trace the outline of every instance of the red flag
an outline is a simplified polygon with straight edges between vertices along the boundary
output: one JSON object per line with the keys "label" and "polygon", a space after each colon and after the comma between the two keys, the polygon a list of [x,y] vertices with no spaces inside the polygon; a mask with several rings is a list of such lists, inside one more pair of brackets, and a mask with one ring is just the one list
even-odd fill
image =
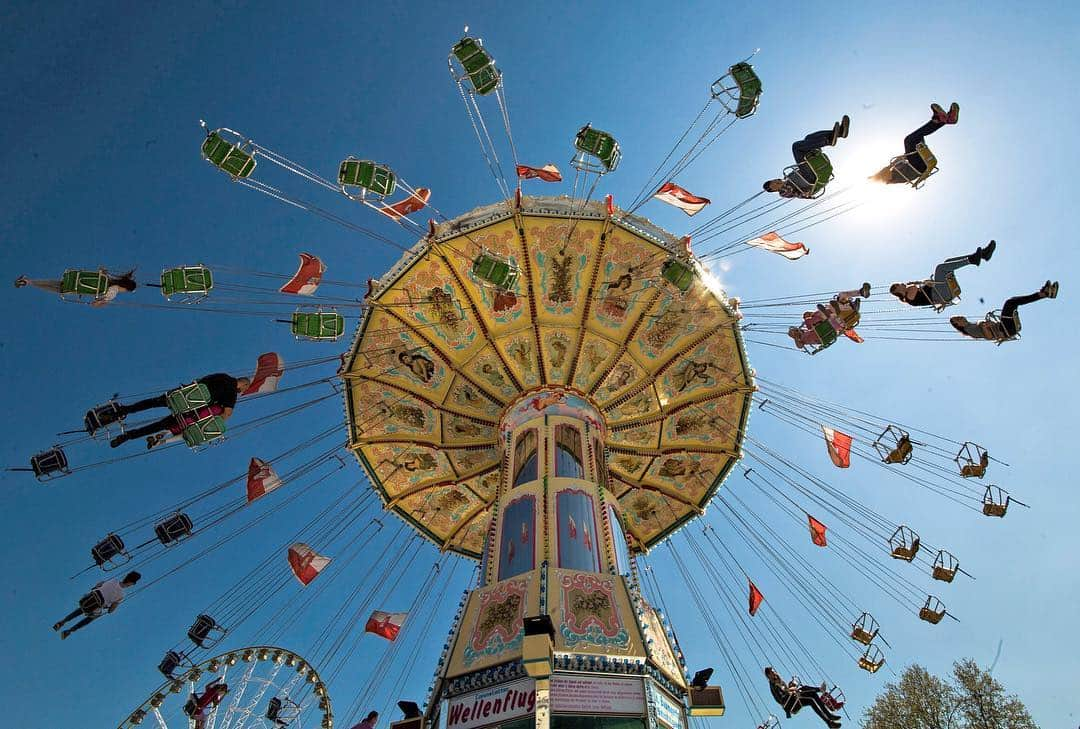
{"label": "red flag", "polygon": [[420,210],[426,206],[431,196],[431,189],[420,187],[411,196],[400,202],[390,205],[385,205],[378,211],[397,221],[412,213]]}
{"label": "red flag", "polygon": [[655,198],[674,206],[680,209],[689,216],[695,215],[710,203],[710,199],[694,195],[671,181],[663,184],[659,190],[654,194]]}
{"label": "red flag", "polygon": [[776,253],[790,260],[796,260],[810,253],[810,251],[802,242],[788,242],[781,237],[775,232],[769,232],[762,236],[747,241],[747,244],[759,248]]}
{"label": "red flag", "polygon": [[302,543],[295,543],[289,547],[287,555],[288,562],[298,580],[306,587],[330,562],[330,558],[318,554],[309,545]]}
{"label": "red flag", "polygon": [[374,611],[368,619],[365,628],[365,632],[370,632],[392,641],[396,639],[407,616],[407,613],[389,613],[382,611]]}
{"label": "red flag", "polygon": [[811,516],[807,514],[808,518],[811,539],[814,544],[821,547],[827,547],[826,535],[827,527],[822,523]]}
{"label": "red flag", "polygon": [[748,579],[749,587],[749,612],[750,616],[754,616],[759,608],[764,599],[763,595],[754,584],[753,582]]}
{"label": "red flag", "polygon": [[241,394],[242,396],[275,391],[284,370],[284,364],[280,355],[274,352],[268,352],[260,355],[257,361],[257,367],[248,387]]}
{"label": "red flag", "polygon": [[324,264],[318,257],[308,253],[300,253],[300,265],[295,275],[284,285],[278,290],[283,293],[309,296],[314,294],[326,269]]}
{"label": "red flag", "polygon": [[834,465],[840,468],[848,468],[850,465],[850,454],[852,443],[852,436],[846,434],[822,425],[821,427],[824,435],[828,450],[829,455]]}
{"label": "red flag", "polygon": [[860,344],[864,342],[860,335],[853,329],[849,329],[844,332],[844,335],[855,343]]}
{"label": "red flag", "polygon": [[605,196],[605,200],[606,212],[609,217],[614,215],[614,210],[615,208],[613,200],[613,194],[608,194]]}
{"label": "red flag", "polygon": [[247,499],[249,503],[276,489],[281,485],[281,481],[270,465],[270,464],[258,458],[253,457],[249,464],[247,484]]}
{"label": "red flag", "polygon": [[557,167],[553,164],[548,164],[538,168],[520,164],[516,166],[516,172],[519,179],[539,179],[546,182],[561,182],[563,178]]}

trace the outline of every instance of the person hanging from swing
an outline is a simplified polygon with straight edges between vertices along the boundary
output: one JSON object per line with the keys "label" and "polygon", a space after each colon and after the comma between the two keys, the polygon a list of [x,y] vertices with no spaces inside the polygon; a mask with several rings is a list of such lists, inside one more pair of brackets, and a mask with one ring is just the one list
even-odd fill
{"label": "person hanging from swing", "polygon": [[[136,290],[137,284],[133,277],[135,271],[134,269],[122,273],[114,274],[104,270],[100,270],[100,276],[104,277],[104,291],[98,290],[99,295],[94,297],[89,303],[93,308],[100,308],[111,302],[121,293],[129,293]],[[22,288],[28,286],[59,295],[66,294],[64,280],[54,279],[30,279],[24,275],[20,275],[14,282],[15,288]]]}
{"label": "person hanging from swing", "polygon": [[935,102],[930,105],[932,116],[928,122],[906,136],[904,140],[904,155],[895,159],[887,166],[869,179],[887,184],[904,184],[921,185],[922,181],[934,171],[931,165],[936,166],[936,161],[930,153],[925,143],[925,137],[948,125],[955,125],[958,121],[960,106],[954,101],[947,112]]}
{"label": "person hanging from swing", "polygon": [[[234,378],[226,373],[216,373],[199,378],[198,382],[205,385],[210,395],[208,414],[221,416],[226,419],[231,416],[239,394],[245,391],[250,385],[250,378],[246,377]],[[144,426],[125,431],[110,441],[110,447],[115,448],[130,440],[147,437],[147,448],[152,448],[165,440],[166,436],[165,432],[178,432],[184,427],[184,423],[179,421],[176,415],[169,415]],[[129,405],[118,404],[109,416],[118,420],[130,414],[154,408],[168,408],[167,392],[158,396],[142,400]],[[91,422],[88,416],[87,423]]]}
{"label": "person hanging from swing", "polygon": [[[84,627],[103,615],[114,612],[122,601],[124,597],[125,590],[135,585],[142,576],[139,572],[131,571],[122,580],[110,579],[99,582],[85,595],[81,598],[77,609],[53,625],[53,630],[59,632],[61,640],[65,639],[72,633]],[[62,629],[64,625],[82,615],[81,620],[68,629]]]}
{"label": "person hanging from swing", "polygon": [[893,283],[888,290],[902,302],[913,307],[932,306],[939,310],[951,304],[959,294],[959,286],[956,282],[954,273],[957,269],[970,265],[980,266],[981,262],[990,260],[996,248],[996,241],[992,240],[984,247],[979,247],[971,254],[949,258],[936,266],[932,278],[926,281],[902,283]]}
{"label": "person hanging from swing", "polygon": [[186,715],[193,720],[193,729],[202,729],[207,725],[210,715],[223,700],[229,691],[228,685],[219,677],[208,683],[200,694],[192,694],[184,705],[183,710]]}
{"label": "person hanging from swing", "polygon": [[841,725],[841,717],[829,711],[821,700],[821,687],[801,685],[798,681],[785,682],[771,666],[764,669],[765,674],[769,682],[770,692],[775,700],[784,709],[787,719],[796,714],[805,706],[810,706],[813,710],[826,724],[831,729],[839,729]]}
{"label": "person hanging from swing", "polygon": [[1017,337],[1022,325],[1017,311],[1018,307],[1046,298],[1055,299],[1059,288],[1058,282],[1047,280],[1040,290],[1032,294],[1012,297],[1005,301],[999,314],[990,311],[982,322],[972,322],[963,316],[954,316],[950,318],[950,324],[961,333],[968,337],[993,341],[1000,343]]}
{"label": "person hanging from swing", "polygon": [[859,289],[838,292],[828,304],[818,304],[816,310],[803,312],[803,321],[800,326],[789,328],[788,334],[794,341],[797,347],[803,347],[822,344],[820,335],[816,327],[827,320],[837,334],[846,334],[853,331],[860,317],[861,299],[870,296],[871,285],[866,281]]}
{"label": "person hanging from swing", "polygon": [[[840,121],[835,122],[831,130],[823,130],[810,133],[801,140],[793,143],[792,152],[796,165],[788,171],[784,178],[768,180],[763,185],[764,191],[777,193],[783,198],[799,198],[808,199],[817,196],[829,180],[819,178],[819,172],[827,171],[831,176],[831,165],[822,152],[822,147],[835,146],[839,139],[848,137],[850,118],[845,114]],[[817,161],[822,160],[824,166]]]}

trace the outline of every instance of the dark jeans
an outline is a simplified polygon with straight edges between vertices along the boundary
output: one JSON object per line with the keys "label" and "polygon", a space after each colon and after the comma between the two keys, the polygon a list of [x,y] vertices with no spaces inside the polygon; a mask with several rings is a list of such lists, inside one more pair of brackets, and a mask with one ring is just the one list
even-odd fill
{"label": "dark jeans", "polygon": [[925,137],[940,129],[945,123],[931,120],[926,123],[905,137],[904,142],[905,157],[909,164],[921,174],[927,171],[926,164],[916,151],[917,146],[924,143]]}
{"label": "dark jeans", "polygon": [[81,615],[84,615],[83,619],[81,620],[66,631],[70,634],[84,627],[94,621],[97,617],[85,616],[81,608],[78,608],[60,621],[61,625],[73,620]]}
{"label": "dark jeans", "polygon": [[[126,431],[128,437],[132,439],[149,436],[168,429],[177,423],[175,416],[169,415],[144,426]],[[155,408],[164,408],[168,407],[165,394],[142,400],[127,406],[122,406],[122,412],[126,415],[132,413]]]}
{"label": "dark jeans", "polygon": [[792,153],[795,161],[798,165],[803,178],[809,182],[816,182],[816,176],[813,170],[805,161],[807,155],[823,147],[832,145],[832,130],[821,130],[809,134],[802,140],[792,143]]}
{"label": "dark jeans", "polygon": [[827,723],[838,721],[840,716],[832,713],[827,709],[821,701],[818,688],[810,686],[801,686],[799,693],[799,701],[802,706],[810,706],[819,717]]}
{"label": "dark jeans", "polygon": [[1040,293],[1030,294],[1031,295],[1012,297],[1006,300],[1003,305],[1000,318],[1002,325],[1009,337],[1016,336],[1019,330],[1019,320],[1016,314],[1016,310],[1020,306],[1035,302],[1043,298]]}

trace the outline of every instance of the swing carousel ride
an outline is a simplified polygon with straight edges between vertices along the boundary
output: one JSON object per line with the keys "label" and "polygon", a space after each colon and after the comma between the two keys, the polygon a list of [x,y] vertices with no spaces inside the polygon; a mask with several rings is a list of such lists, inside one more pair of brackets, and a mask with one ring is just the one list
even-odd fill
{"label": "swing carousel ride", "polygon": [[[347,317],[360,320],[348,351],[286,364],[278,353],[265,353],[241,396],[245,402],[301,392],[298,403],[234,426],[199,381],[171,390],[165,402],[176,417],[171,439],[137,458],[184,446],[199,450],[324,402],[344,398],[346,443],[336,422],[266,461],[253,457],[246,472],[109,532],[91,549],[94,570],[134,563],[149,576],[162,555],[194,549],[204,531],[222,538],[180,564],[195,562],[347,468],[344,452],[354,456],[370,489],[344,493],[253,568],[243,584],[211,601],[157,666],[166,681],[123,717],[118,726],[350,727],[381,692],[426,699],[422,706],[403,701],[401,727],[686,727],[725,712],[724,693],[706,670],[690,675],[650,562],[654,549],[669,556],[718,653],[727,689],[764,728],[778,725],[759,674],[764,665],[783,665],[814,683],[825,680],[821,699],[832,712],[844,710],[834,657],[806,649],[795,620],[820,630],[850,664],[873,674],[886,665],[886,629],[873,616],[874,600],[890,600],[933,626],[952,614],[917,581],[916,564],[943,590],[963,571],[956,556],[837,487],[813,468],[754,436],[750,412],[825,442],[826,465],[862,467],[989,517],[1003,517],[1015,498],[984,479],[993,460],[985,449],[815,397],[752,371],[746,347],[789,332],[774,320],[820,302],[815,294],[743,302],[725,295],[707,263],[755,247],[795,261],[807,250],[785,238],[861,206],[866,182],[828,192],[833,166],[820,150],[813,156],[800,198],[757,202],[761,191],[677,237],[635,213],[654,197],[694,215],[710,204],[672,181],[738,122],[756,114],[763,86],[750,63],[740,61],[710,87],[706,106],[625,209],[596,192],[623,154],[614,135],[586,124],[574,135],[571,195],[524,195],[521,186],[563,181],[556,166],[530,167],[518,161],[502,74],[480,40],[466,36],[452,48],[448,63],[500,198],[451,219],[434,207],[431,189],[410,185],[387,164],[348,155],[330,179],[227,128],[207,128],[201,156],[224,177],[403,252],[391,270],[366,282],[328,280],[320,257],[302,252],[300,270],[276,290],[257,285],[273,273],[185,264],[162,272],[163,306],[250,316],[282,315],[296,339],[333,343],[344,337]],[[800,347],[814,355],[865,332],[938,336],[946,330],[935,310],[894,317],[839,295],[806,315]],[[430,642],[455,568],[468,559],[480,563],[458,607],[426,698],[408,683],[419,649],[398,653],[400,644]],[[73,465],[66,451],[79,442],[132,427],[115,399],[87,412],[86,434],[36,453],[29,468],[44,481],[100,464]],[[357,584],[304,654],[281,646],[291,626],[341,574]],[[792,544],[791,533],[809,529],[809,540],[862,579],[866,593],[852,598]],[[366,630],[392,642],[359,689],[341,673]],[[106,270],[66,271],[60,284],[62,298],[101,301],[110,287]],[[419,553],[417,536],[435,545],[441,554],[411,597],[395,591]],[[359,574],[346,568],[385,528],[382,509],[400,517],[373,568]],[[803,614],[774,611],[753,577],[771,571]],[[373,211],[372,218],[412,234],[414,244],[355,222],[355,202]],[[889,163],[915,189],[936,171],[936,158],[924,173],[900,157]],[[337,367],[314,380],[277,388],[286,371]],[[349,199],[346,214],[311,201],[302,188]],[[367,286],[362,300],[324,294],[327,287]],[[261,627],[251,630],[252,604],[277,606]],[[206,699],[209,680],[229,683],[227,694]],[[381,600],[410,605],[404,614],[381,611]],[[250,633],[258,644],[223,648]],[[748,506],[752,494],[764,499],[771,511]],[[694,646],[692,660],[704,661],[705,646]],[[507,150],[517,179],[505,175]],[[256,502],[275,505],[249,517]],[[331,705],[331,687],[347,706]],[[285,591],[294,576],[305,589]],[[738,487],[719,489],[733,475]]]}

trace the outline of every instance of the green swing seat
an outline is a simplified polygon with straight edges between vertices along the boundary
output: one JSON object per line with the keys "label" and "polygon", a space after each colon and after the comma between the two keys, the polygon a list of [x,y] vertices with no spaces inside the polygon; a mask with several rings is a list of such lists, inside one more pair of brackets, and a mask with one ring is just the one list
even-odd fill
{"label": "green swing seat", "polygon": [[894,158],[890,162],[889,168],[915,189],[919,189],[927,179],[938,171],[938,163],[936,157],[929,149],[925,143],[918,143],[915,152],[925,164],[925,171],[921,172],[914,167],[906,155],[902,155]]}
{"label": "green swing seat", "polygon": [[819,149],[812,151],[804,157],[804,161],[811,169],[814,175],[813,181],[806,179],[800,166],[796,165],[786,168],[784,172],[786,179],[798,188],[802,197],[808,199],[816,198],[823,194],[827,184],[833,179],[833,166],[827,155]]}
{"label": "green swing seat", "polygon": [[305,339],[315,341],[334,341],[341,337],[344,331],[344,319],[342,315],[332,311],[327,312],[319,311],[310,312],[298,311],[293,313],[291,323],[291,332],[299,339]]}
{"label": "green swing seat", "polygon": [[[211,397],[208,389],[203,383],[195,382],[170,391],[166,395],[166,403],[172,413],[179,419],[211,404]],[[196,419],[181,431],[182,438],[189,447],[196,448],[222,437],[225,432],[225,418],[221,415],[207,415]]]}
{"label": "green swing seat", "polygon": [[183,266],[164,270],[161,275],[161,290],[164,297],[170,301],[176,298],[191,302],[197,301],[207,296],[213,287],[213,277],[211,272],[207,267],[200,265],[194,266]]}
{"label": "green swing seat", "polygon": [[661,274],[663,278],[684,293],[689,290],[693,283],[695,276],[695,271],[690,263],[673,258],[663,264]]}
{"label": "green swing seat", "polygon": [[242,148],[242,144],[229,142],[225,139],[220,130],[209,132],[201,147],[202,157],[213,165],[230,175],[235,180],[249,178],[256,166],[255,156]]}
{"label": "green swing seat", "polygon": [[[742,119],[753,115],[756,111],[763,89],[761,81],[749,63],[741,62],[730,67],[728,73],[712,84],[711,94],[714,99],[721,102],[724,107],[737,118]],[[734,109],[729,103],[734,102]]]}
{"label": "green swing seat", "polygon": [[476,94],[487,95],[497,88],[501,80],[501,74],[495,66],[493,57],[483,48],[481,40],[468,37],[464,37],[452,47],[451,52],[464,71],[464,76],[457,79],[468,78]]}
{"label": "green swing seat", "polygon": [[64,272],[61,279],[61,298],[68,300],[87,298],[99,299],[103,298],[108,288],[108,275],[102,270],[95,271],[70,269]]}
{"label": "green swing seat", "polygon": [[359,160],[351,157],[341,162],[339,167],[338,180],[342,190],[348,197],[355,197],[349,192],[349,188],[360,188],[359,194],[361,198],[368,193],[383,197],[393,194],[396,188],[396,174],[388,167],[369,160]]}
{"label": "green swing seat", "polygon": [[814,329],[820,340],[820,344],[816,346],[812,346],[810,350],[810,354],[815,354],[829,347],[836,342],[838,338],[838,334],[830,322],[827,320],[818,323],[814,325]]}
{"label": "green swing seat", "polygon": [[[584,171],[592,171],[604,173],[613,171],[618,165],[621,158],[621,151],[618,143],[611,134],[594,128],[587,124],[578,131],[574,144],[579,153],[573,161],[575,167]],[[589,162],[588,157],[594,157],[596,162]]]}
{"label": "green swing seat", "polygon": [[514,288],[520,274],[520,269],[509,261],[493,254],[485,250],[474,259],[472,269],[473,274],[479,279],[501,290],[508,291]]}

